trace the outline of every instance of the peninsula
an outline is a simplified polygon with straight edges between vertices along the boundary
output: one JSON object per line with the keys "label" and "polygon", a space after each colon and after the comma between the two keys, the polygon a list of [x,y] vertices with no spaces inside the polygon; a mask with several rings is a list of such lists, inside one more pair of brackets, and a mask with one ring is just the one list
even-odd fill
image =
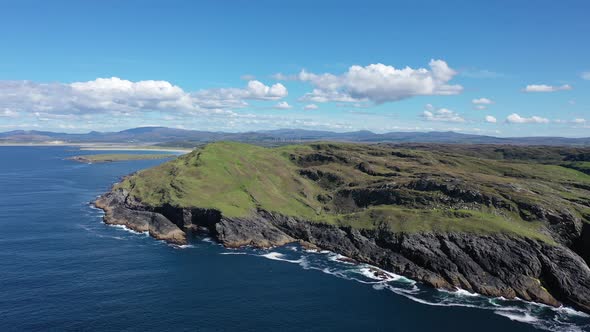
{"label": "peninsula", "polygon": [[128,176],[95,202],[96,206],[105,210],[105,223],[123,225],[138,231],[146,231],[155,238],[183,245],[192,232],[205,230],[226,247],[252,246],[270,247],[298,241],[303,244],[333,251],[362,262],[366,262],[435,287],[452,290],[463,289],[489,296],[517,297],[554,306],[567,305],[590,312],[590,190],[590,148],[492,145],[390,144],[314,143],[268,148],[234,142],[218,142],[206,145],[166,163]]}
{"label": "peninsula", "polygon": [[165,159],[177,156],[173,154],[135,154],[114,153],[110,154],[104,154],[82,155],[71,157],[67,159],[83,163],[97,163],[112,162],[121,161],[144,160],[150,160]]}

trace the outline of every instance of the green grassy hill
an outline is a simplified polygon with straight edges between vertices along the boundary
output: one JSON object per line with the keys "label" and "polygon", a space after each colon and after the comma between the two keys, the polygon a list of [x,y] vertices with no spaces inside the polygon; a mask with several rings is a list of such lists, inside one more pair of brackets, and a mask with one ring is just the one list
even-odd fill
{"label": "green grassy hill", "polygon": [[560,228],[552,233],[557,220],[562,228],[563,222],[580,223],[590,220],[590,176],[571,167],[571,162],[561,162],[553,154],[548,162],[538,161],[538,150],[516,149],[523,157],[505,161],[494,157],[497,153],[479,151],[476,155],[471,148],[432,146],[427,148],[335,143],[319,143],[268,148],[238,143],[221,142],[210,144],[157,167],[139,172],[125,179],[118,187],[127,189],[131,195],[146,204],[155,207],[167,204],[180,207],[216,208],[226,217],[246,217],[261,209],[316,222],[344,225],[360,228],[386,227],[402,232],[452,231],[486,233],[502,232],[553,242],[551,234],[568,231]]}

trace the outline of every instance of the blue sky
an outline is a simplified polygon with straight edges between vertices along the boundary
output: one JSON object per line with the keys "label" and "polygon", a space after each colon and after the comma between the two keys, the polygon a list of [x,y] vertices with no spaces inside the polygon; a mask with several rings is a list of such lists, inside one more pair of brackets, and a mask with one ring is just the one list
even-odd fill
{"label": "blue sky", "polygon": [[586,37],[590,31],[590,4],[586,1],[454,1],[106,1],[0,1],[0,132],[15,129],[41,129],[75,132],[119,130],[135,126],[158,125],[191,129],[234,131],[285,128],[298,128],[341,131],[368,129],[376,132],[448,130],[503,136],[541,135],[590,136],[590,47]]}

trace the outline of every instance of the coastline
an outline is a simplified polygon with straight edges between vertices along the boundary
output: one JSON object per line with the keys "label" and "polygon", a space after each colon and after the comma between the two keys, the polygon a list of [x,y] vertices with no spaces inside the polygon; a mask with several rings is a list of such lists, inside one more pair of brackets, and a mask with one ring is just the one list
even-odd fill
{"label": "coastline", "polygon": [[170,152],[183,154],[191,152],[193,149],[180,148],[174,147],[161,147],[146,145],[128,145],[116,144],[112,145],[100,143],[0,143],[0,147],[77,147],[81,151],[143,151],[166,152]]}
{"label": "coastline", "polygon": [[81,147],[79,151],[144,151],[165,152],[171,152],[184,154],[192,151],[192,149],[168,148],[155,148],[135,147],[131,146],[129,147],[112,147],[114,148],[108,147]]}
{"label": "coastline", "polygon": [[[190,234],[198,230],[206,230],[211,237],[226,248],[237,248],[248,247],[266,249],[297,242],[310,248],[330,251],[364,264],[375,266],[382,270],[420,282],[427,286],[452,292],[462,290],[492,298],[500,297],[542,304],[557,308],[563,305],[588,313],[590,309],[585,299],[587,274],[574,268],[582,263],[580,258],[564,247],[551,245],[538,241],[499,234],[492,236],[463,233],[397,233],[384,229],[372,231],[316,223],[259,210],[250,217],[237,218],[225,217],[217,210],[200,208],[179,208],[171,206],[151,207],[130,198],[125,190],[111,190],[94,201],[94,206],[104,211],[104,224],[121,225],[138,232],[148,232],[151,237],[176,245],[187,245]],[[541,283],[541,278],[551,280],[551,284]]]}

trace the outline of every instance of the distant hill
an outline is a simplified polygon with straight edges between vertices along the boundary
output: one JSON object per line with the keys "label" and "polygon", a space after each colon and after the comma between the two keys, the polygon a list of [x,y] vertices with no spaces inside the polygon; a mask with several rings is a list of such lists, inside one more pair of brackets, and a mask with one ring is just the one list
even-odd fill
{"label": "distant hill", "polygon": [[54,141],[61,141],[71,143],[88,143],[92,142],[105,143],[136,143],[140,144],[153,143],[166,143],[179,146],[183,145],[188,146],[217,141],[232,141],[267,144],[275,144],[326,140],[331,141],[377,143],[377,142],[400,143],[494,144],[533,145],[572,145],[585,146],[590,145],[590,137],[582,138],[547,137],[518,137],[506,138],[450,132],[392,132],[379,134],[368,131],[360,131],[340,133],[327,131],[320,131],[296,129],[284,129],[235,133],[190,130],[161,127],[139,127],[116,132],[100,132],[94,131],[84,134],[59,133],[46,131],[30,131],[18,130],[0,133],[0,143],[36,143]]}

